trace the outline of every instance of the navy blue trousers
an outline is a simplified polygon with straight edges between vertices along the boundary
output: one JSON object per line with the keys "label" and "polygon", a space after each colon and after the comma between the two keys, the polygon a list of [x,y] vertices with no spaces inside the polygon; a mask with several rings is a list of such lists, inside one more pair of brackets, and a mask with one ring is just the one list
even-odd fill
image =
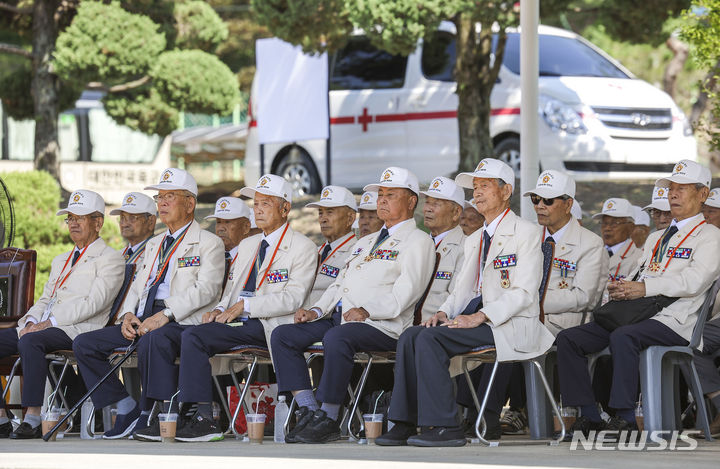
{"label": "navy blue trousers", "polygon": [[[79,335],[72,344],[80,372],[88,389],[95,385],[98,381],[110,371],[111,365],[108,358],[115,350],[128,347],[132,342],[124,337],[121,332],[121,325],[107,327]],[[113,374],[105,380],[91,396],[94,406],[99,409],[128,397],[128,392],[117,376]],[[145,388],[143,387],[141,397],[141,408],[145,409]]]}
{"label": "navy blue trousers", "polygon": [[271,336],[271,348],[279,392],[295,391],[312,389],[309,373],[304,355],[305,350],[314,343],[322,341],[324,336],[333,327],[341,324],[341,312],[335,312],[331,318],[306,323],[281,325],[274,329]]}
{"label": "navy blue trousers", "polygon": [[180,354],[181,337],[184,330],[193,326],[179,324],[175,322],[171,322],[140,337],[137,350],[138,358],[138,369],[140,373],[144,396],[142,410],[150,410],[153,401],[168,401],[177,392],[179,367],[175,362]]}
{"label": "navy blue trousers", "polygon": [[324,356],[324,362],[323,371],[317,393],[317,400],[322,403],[337,404],[342,404],[346,396],[353,369],[355,353],[366,351],[395,351],[397,344],[397,340],[389,336],[380,330],[368,324],[357,322],[352,322],[330,328],[323,338]]}
{"label": "navy blue trousers", "polygon": [[[450,360],[454,356],[468,352],[478,346],[495,344],[491,328],[487,324],[469,329],[451,329],[441,326],[429,328],[422,326],[411,327],[402,334],[398,343],[395,373],[395,380],[388,418],[394,421],[427,426],[443,426],[450,427],[458,425],[458,414],[454,396],[454,385],[449,373]],[[490,366],[484,366],[483,374],[488,373],[486,379],[481,381],[481,386],[489,377]],[[503,397],[507,385],[506,381],[502,388]],[[498,407],[495,403],[490,407]]]}
{"label": "navy blue trousers", "polygon": [[213,398],[212,374],[209,359],[214,355],[240,345],[266,346],[266,340],[263,325],[259,319],[249,319],[240,326],[231,326],[227,324],[212,322],[188,328],[182,333],[181,345],[179,382],[180,388],[179,400],[184,403],[211,402]]}
{"label": "navy blue trousers", "polygon": [[[20,355],[23,374],[22,407],[38,407],[43,405],[43,401],[45,389],[45,383],[48,373],[48,362],[45,358],[45,354],[59,350],[69,350],[72,346],[72,339],[61,329],[54,327],[50,327],[41,331],[28,333],[19,338],[16,328],[0,330],[0,358],[6,357],[16,354]],[[2,407],[5,408],[5,402],[0,399]]]}
{"label": "navy blue trousers", "polygon": [[615,409],[631,409],[635,407],[638,393],[639,381],[639,356],[641,351],[652,345],[670,346],[687,345],[687,341],[662,323],[649,319],[638,323],[618,328],[611,333],[593,322],[561,331],[556,338],[558,353],[558,374],[563,405],[572,406],[594,405],[596,401],[587,365],[587,355],[598,352],[609,346],[613,361],[613,370],[609,406]]}

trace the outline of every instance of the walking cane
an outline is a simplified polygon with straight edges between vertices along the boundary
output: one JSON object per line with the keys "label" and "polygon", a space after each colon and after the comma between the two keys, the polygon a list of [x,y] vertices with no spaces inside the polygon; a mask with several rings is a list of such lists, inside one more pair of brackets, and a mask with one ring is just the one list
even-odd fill
{"label": "walking cane", "polygon": [[111,369],[111,370],[96,383],[72,408],[53,428],[43,435],[42,439],[47,442],[58,429],[66,422],[69,417],[75,413],[100,385],[104,383],[109,377],[115,373],[132,354],[138,346],[138,341],[136,337],[127,349],[124,357],[121,358]]}

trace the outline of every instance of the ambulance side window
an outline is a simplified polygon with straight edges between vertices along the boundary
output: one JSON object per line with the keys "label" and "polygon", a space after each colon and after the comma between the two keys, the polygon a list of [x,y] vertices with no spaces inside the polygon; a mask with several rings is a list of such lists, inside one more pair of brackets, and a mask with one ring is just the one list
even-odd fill
{"label": "ambulance side window", "polygon": [[407,57],[398,55],[392,55],[387,52],[379,50],[371,45],[368,38],[360,36],[350,38],[348,44],[334,56],[334,65],[330,85],[331,90],[383,89],[403,87],[407,63]]}
{"label": "ambulance side window", "polygon": [[431,36],[424,39],[423,44],[421,61],[422,73],[426,79],[449,82],[454,82],[454,67],[456,59],[455,36],[449,32],[443,31],[437,31]]}

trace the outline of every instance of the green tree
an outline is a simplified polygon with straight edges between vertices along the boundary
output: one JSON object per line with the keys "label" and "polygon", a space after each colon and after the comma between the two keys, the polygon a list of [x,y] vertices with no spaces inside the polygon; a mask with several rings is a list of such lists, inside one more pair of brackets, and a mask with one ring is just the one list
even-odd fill
{"label": "green tree", "polygon": [[703,69],[708,70],[708,74],[702,85],[710,105],[710,111],[714,125],[706,125],[702,126],[709,136],[711,147],[716,150],[720,150],[720,132],[718,132],[716,123],[720,120],[720,95],[716,87],[716,83],[720,74],[720,0],[697,0],[693,7],[684,13],[686,24],[682,29],[681,36],[693,46],[692,51],[693,60]]}
{"label": "green tree", "polygon": [[118,122],[137,130],[164,136],[176,129],[178,111],[229,114],[239,100],[238,82],[232,71],[213,54],[219,45],[228,38],[228,27],[206,2],[196,0],[172,1],[132,0],[121,2],[54,0],[22,0],[13,4],[0,1],[0,10],[6,12],[0,19],[0,24],[18,31],[21,39],[32,38],[25,44],[0,43],[0,52],[26,58],[31,66],[23,66],[3,78],[0,93],[4,105],[14,117],[34,117],[36,122],[35,141],[35,166],[57,176],[58,149],[57,138],[57,113],[74,101],[82,89],[89,88],[104,91],[107,112]]}

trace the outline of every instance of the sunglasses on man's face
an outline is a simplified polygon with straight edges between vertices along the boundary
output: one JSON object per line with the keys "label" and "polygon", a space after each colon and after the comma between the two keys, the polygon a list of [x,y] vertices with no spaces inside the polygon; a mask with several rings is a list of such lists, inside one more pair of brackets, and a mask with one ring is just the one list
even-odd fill
{"label": "sunglasses on man's face", "polygon": [[563,200],[567,200],[568,197],[563,195],[558,197],[552,198],[543,198],[537,195],[533,194],[532,193],[530,197],[533,204],[537,205],[542,201],[545,206],[552,206],[556,199]]}

